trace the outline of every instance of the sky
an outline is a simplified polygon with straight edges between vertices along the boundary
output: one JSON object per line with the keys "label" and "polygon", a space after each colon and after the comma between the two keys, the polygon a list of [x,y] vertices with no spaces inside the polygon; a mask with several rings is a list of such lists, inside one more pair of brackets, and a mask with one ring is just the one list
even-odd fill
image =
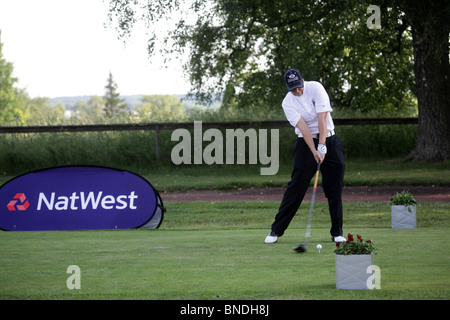
{"label": "sky", "polygon": [[179,59],[173,59],[170,65],[164,65],[162,57],[156,56],[150,59],[147,53],[147,39],[144,29],[136,30],[126,44],[117,38],[118,34],[113,27],[104,27],[108,20],[108,4],[101,0],[0,0],[0,40],[3,44],[3,57],[14,66],[13,76],[19,79],[16,87],[25,89],[31,97],[53,97],[91,95],[103,96],[109,72],[111,72],[121,95],[182,94],[189,92],[189,85]]}

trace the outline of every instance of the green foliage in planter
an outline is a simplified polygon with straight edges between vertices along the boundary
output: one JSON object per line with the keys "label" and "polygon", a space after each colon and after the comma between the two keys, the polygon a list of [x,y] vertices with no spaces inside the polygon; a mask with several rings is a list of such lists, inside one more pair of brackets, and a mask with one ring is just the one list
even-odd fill
{"label": "green foliage in planter", "polygon": [[414,198],[412,194],[407,191],[403,191],[399,193],[397,193],[395,194],[391,201],[391,205],[401,205],[408,206],[412,205],[415,206],[417,202]]}

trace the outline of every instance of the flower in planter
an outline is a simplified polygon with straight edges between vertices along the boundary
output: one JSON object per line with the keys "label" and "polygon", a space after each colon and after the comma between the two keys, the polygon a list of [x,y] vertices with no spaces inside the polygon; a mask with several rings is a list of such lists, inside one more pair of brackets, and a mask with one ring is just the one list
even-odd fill
{"label": "flower in planter", "polygon": [[373,244],[371,240],[364,241],[360,235],[357,235],[357,241],[352,234],[348,233],[347,237],[347,241],[339,243],[336,243],[335,253],[341,255],[347,255],[354,254],[358,255],[363,254],[377,254],[377,248]]}
{"label": "flower in planter", "polygon": [[[414,198],[412,194],[407,191],[403,191],[399,193],[396,193],[391,200],[391,205],[402,205],[406,207],[413,206],[415,206],[417,202]],[[408,210],[411,214],[411,210],[409,207]]]}

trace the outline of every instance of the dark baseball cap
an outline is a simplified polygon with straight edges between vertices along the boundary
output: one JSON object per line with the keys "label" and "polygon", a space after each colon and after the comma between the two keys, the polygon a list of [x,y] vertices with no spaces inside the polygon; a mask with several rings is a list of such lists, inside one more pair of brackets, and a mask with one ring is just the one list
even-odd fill
{"label": "dark baseball cap", "polygon": [[301,88],[304,86],[303,82],[303,78],[300,73],[299,70],[295,69],[290,69],[285,73],[284,78],[287,88],[288,91],[291,91],[297,88]]}

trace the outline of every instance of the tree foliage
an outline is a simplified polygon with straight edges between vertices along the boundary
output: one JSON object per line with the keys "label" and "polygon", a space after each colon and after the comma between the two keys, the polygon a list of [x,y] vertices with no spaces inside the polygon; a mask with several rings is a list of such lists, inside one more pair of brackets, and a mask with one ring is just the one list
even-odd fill
{"label": "tree foliage", "polygon": [[181,101],[178,97],[169,95],[149,95],[141,98],[141,105],[138,106],[135,111],[137,116],[141,119],[152,122],[171,121],[180,121],[185,115],[185,109]]}
{"label": "tree foliage", "polygon": [[12,76],[13,70],[13,64],[7,61],[3,56],[2,50],[3,46],[1,39],[1,31],[0,34],[0,123],[21,122],[25,116],[25,111],[21,108],[20,99],[21,92],[14,87],[18,79]]}
{"label": "tree foliage", "polygon": [[117,84],[114,80],[111,72],[110,71],[105,88],[105,92],[104,101],[105,102],[104,109],[105,115],[108,117],[119,116],[127,112],[127,106],[119,96],[121,95],[117,92],[118,88]]}
{"label": "tree foliage", "polygon": [[[414,83],[411,37],[411,31],[404,18],[404,14],[397,8],[381,4],[382,12],[382,30],[368,29],[366,22],[370,15],[367,11],[371,1],[337,1],[294,0],[282,1],[248,0],[230,0],[208,1],[197,0],[192,2],[190,13],[185,14],[175,25],[174,30],[162,41],[174,44],[162,49],[164,54],[190,51],[186,69],[196,97],[203,101],[208,101],[214,92],[223,92],[223,103],[245,108],[271,108],[278,106],[286,91],[282,78],[284,71],[292,67],[300,69],[306,80],[320,80],[329,91],[334,107],[357,109],[362,111],[378,110],[382,112],[399,111],[411,106],[411,96]],[[110,18],[116,17],[123,36],[131,32],[133,24],[140,19],[151,22],[170,17],[178,1],[152,1],[150,6],[146,7],[144,1],[122,1],[110,0]],[[188,24],[186,18],[195,15],[196,20]],[[151,42],[154,49],[155,35],[151,35]]]}
{"label": "tree foliage", "polygon": [[[272,109],[279,104],[286,91],[282,76],[286,69],[293,67],[300,69],[307,80],[320,80],[328,90],[333,107],[364,111],[375,111],[380,114],[396,114],[411,115],[417,103],[419,118],[419,133],[416,147],[411,155],[417,160],[441,160],[450,158],[450,109],[448,105],[450,80],[448,35],[450,31],[450,2],[446,0],[427,1],[413,0],[330,0],[326,1],[308,0],[216,0],[192,0],[190,9],[174,24],[174,28],[163,40],[162,54],[189,52],[186,68],[193,90],[192,94],[202,101],[209,101],[214,91],[223,93],[223,105],[251,109]],[[150,31],[152,25],[162,19],[169,19],[180,3],[175,0],[142,1],[138,0],[110,0],[109,17],[111,21],[117,20],[117,27],[122,37],[130,33],[135,23],[140,20],[145,21]],[[367,22],[371,14],[367,9],[375,4],[380,10],[381,28],[369,28]],[[156,32],[150,32],[149,53],[155,54]]]}
{"label": "tree foliage", "polygon": [[60,103],[56,106],[51,106],[49,98],[43,97],[29,98],[28,95],[26,100],[22,102],[23,106],[27,106],[27,124],[46,125],[51,125],[55,123],[63,121],[65,117],[66,107]]}

